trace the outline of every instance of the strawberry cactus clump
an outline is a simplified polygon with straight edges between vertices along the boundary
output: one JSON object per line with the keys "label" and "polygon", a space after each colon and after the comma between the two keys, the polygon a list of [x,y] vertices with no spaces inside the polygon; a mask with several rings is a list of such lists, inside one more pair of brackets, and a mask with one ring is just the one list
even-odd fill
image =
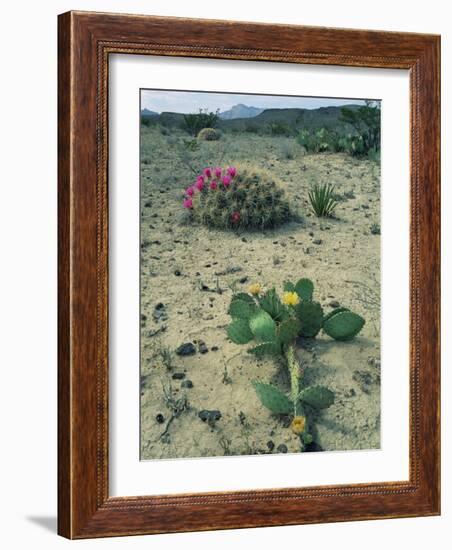
{"label": "strawberry cactus clump", "polygon": [[296,339],[300,337],[305,338],[315,338],[321,330],[336,341],[352,340],[360,331],[366,322],[362,317],[346,308],[340,307],[325,316],[321,304],[313,299],[314,286],[311,280],[302,277],[297,283],[286,282],[281,299],[274,289],[264,292],[260,283],[255,283],[250,286],[247,293],[238,293],[233,295],[229,310],[232,321],[227,328],[228,337],[234,343],[243,345],[254,341],[254,346],[247,351],[257,357],[270,356],[283,359],[287,368],[290,381],[290,393],[286,394],[276,386],[258,381],[253,383],[256,393],[263,405],[275,414],[292,416],[291,430],[300,438],[302,452],[313,440],[310,430],[309,414],[312,410],[328,408],[334,401],[334,392],[330,389],[319,385],[309,386],[304,385],[303,369],[296,358]]}
{"label": "strawberry cactus clump", "polygon": [[186,189],[183,204],[188,211],[192,222],[201,224],[211,227],[225,229],[263,229],[276,227],[290,220],[293,215],[283,190],[280,186],[267,172],[249,167],[238,168],[231,166],[227,168],[217,167],[206,167],[193,184]]}

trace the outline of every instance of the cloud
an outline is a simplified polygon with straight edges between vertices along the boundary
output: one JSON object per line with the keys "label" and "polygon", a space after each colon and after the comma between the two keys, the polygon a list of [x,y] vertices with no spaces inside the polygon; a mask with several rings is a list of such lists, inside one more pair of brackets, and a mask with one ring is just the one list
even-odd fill
{"label": "cloud", "polygon": [[264,109],[271,108],[299,108],[312,109],[329,106],[339,106],[351,104],[363,104],[365,99],[341,98],[328,98],[293,96],[281,96],[227,93],[160,90],[154,90],[142,89],[141,94],[141,109],[146,108],[159,113],[165,111],[184,113],[190,113],[197,112],[201,109],[207,109],[211,111],[224,111],[239,103]]}

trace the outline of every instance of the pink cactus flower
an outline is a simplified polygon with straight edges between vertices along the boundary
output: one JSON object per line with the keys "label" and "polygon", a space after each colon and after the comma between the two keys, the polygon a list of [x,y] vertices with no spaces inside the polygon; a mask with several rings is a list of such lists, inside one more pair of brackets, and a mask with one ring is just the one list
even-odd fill
{"label": "pink cactus flower", "polygon": [[204,176],[208,177],[206,178],[211,178],[212,176],[212,171],[210,167],[206,167],[203,172]]}
{"label": "pink cactus flower", "polygon": [[232,177],[230,178],[234,178],[235,177],[237,173],[237,169],[235,167],[231,166],[229,168],[228,166],[227,173]]}
{"label": "pink cactus flower", "polygon": [[201,192],[204,187],[204,180],[200,179],[198,179],[195,184],[195,188]]}
{"label": "pink cactus flower", "polygon": [[227,175],[226,175],[222,177],[222,182],[225,187],[228,187],[230,184],[232,180],[231,176]]}
{"label": "pink cactus flower", "polygon": [[216,167],[214,170],[215,177],[219,179],[222,175],[222,171],[221,167]]}
{"label": "pink cactus flower", "polygon": [[183,202],[183,207],[189,209],[193,208],[193,203],[192,199],[188,198],[190,199],[185,199]]}
{"label": "pink cactus flower", "polygon": [[186,195],[191,196],[195,195],[194,194],[194,188],[192,187],[190,187],[185,190]]}
{"label": "pink cactus flower", "polygon": [[196,182],[203,182],[204,184],[204,177],[203,175],[199,175],[198,177],[197,175]]}
{"label": "pink cactus flower", "polygon": [[240,221],[241,215],[240,217],[240,212],[236,211],[231,214],[231,219],[232,223],[237,223]]}
{"label": "pink cactus flower", "polygon": [[210,184],[210,189],[214,190],[217,189],[218,184],[217,183],[216,181],[212,181]]}

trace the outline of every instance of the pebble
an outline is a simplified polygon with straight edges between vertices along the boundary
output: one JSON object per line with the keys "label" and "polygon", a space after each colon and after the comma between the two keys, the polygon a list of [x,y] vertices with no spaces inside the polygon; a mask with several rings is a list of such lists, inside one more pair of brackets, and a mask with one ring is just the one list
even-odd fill
{"label": "pebble", "polygon": [[240,279],[239,280],[240,283],[243,284],[247,282],[248,281],[248,277],[246,276],[244,277],[243,277]]}
{"label": "pebble", "polygon": [[182,372],[176,372],[172,375],[172,379],[176,380],[180,380],[184,379],[186,375]]}
{"label": "pebble", "polygon": [[329,303],[329,306],[333,308],[337,308],[340,307],[340,303],[338,301],[334,300]]}
{"label": "pebble", "polygon": [[281,444],[277,447],[277,451],[280,453],[284,453],[284,454],[288,452],[288,449],[286,445],[285,444]]}
{"label": "pebble", "polygon": [[190,343],[184,343],[179,346],[176,351],[176,354],[180,356],[188,356],[195,355],[196,353],[196,349],[193,343],[189,342]]}
{"label": "pebble", "polygon": [[269,450],[269,451],[273,451],[275,447],[275,445],[273,441],[271,440],[269,440],[266,445]]}
{"label": "pebble", "polygon": [[222,416],[220,411],[218,410],[203,410],[198,413],[198,417],[204,422],[206,422],[210,425],[214,425],[216,421],[220,420]]}
{"label": "pebble", "polygon": [[154,320],[159,321],[163,321],[168,319],[168,317],[165,306],[163,303],[158,303],[154,308],[153,315],[152,315]]}
{"label": "pebble", "polygon": [[219,347],[217,346],[212,346],[211,351],[215,351],[214,352],[219,350]]}
{"label": "pebble", "polygon": [[209,351],[204,341],[203,340],[199,340],[198,343],[198,350],[201,354],[205,354]]}
{"label": "pebble", "polygon": [[164,416],[160,413],[156,415],[156,419],[157,423],[162,424],[165,420]]}
{"label": "pebble", "polygon": [[192,381],[187,379],[188,380],[184,380],[181,384],[181,387],[184,388],[193,388],[193,383]]}
{"label": "pebble", "polygon": [[180,276],[181,274],[180,270],[175,270],[174,273],[175,276]]}
{"label": "pebble", "polygon": [[313,244],[317,245],[321,245],[323,241],[320,239],[316,239],[312,241],[313,243]]}

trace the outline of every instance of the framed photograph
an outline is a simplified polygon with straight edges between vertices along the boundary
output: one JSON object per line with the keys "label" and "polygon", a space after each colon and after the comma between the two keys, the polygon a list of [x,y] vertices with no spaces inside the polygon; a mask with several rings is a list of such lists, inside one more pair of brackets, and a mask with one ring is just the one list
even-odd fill
{"label": "framed photograph", "polygon": [[440,514],[439,345],[440,201],[439,36],[428,35],[69,11],[59,17],[59,370],[58,374],[59,420],[59,533],[68,538],[80,538],[435,515]]}

